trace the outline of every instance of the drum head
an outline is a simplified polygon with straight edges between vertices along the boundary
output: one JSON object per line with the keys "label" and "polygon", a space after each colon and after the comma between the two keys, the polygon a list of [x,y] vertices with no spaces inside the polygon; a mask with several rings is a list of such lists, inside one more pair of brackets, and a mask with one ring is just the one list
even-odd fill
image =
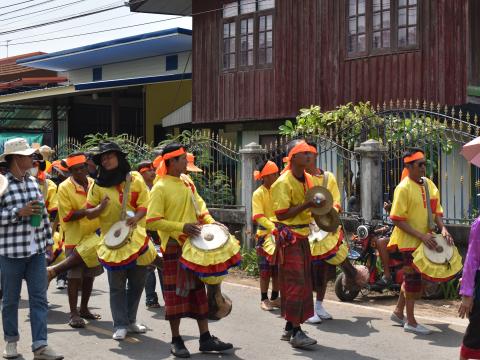
{"label": "drum head", "polygon": [[311,224],[309,225],[310,229],[310,233],[308,237],[308,238],[311,243],[324,240],[328,235],[329,233],[319,228],[317,224]]}
{"label": "drum head", "polygon": [[426,246],[424,246],[424,253],[428,260],[436,264],[443,264],[450,261],[453,256],[454,252],[454,248],[448,244],[445,238],[440,234],[434,234],[435,240],[438,246],[434,249],[430,249]]}
{"label": "drum head", "polygon": [[202,228],[200,236],[192,237],[190,239],[190,243],[195,247],[201,250],[207,251],[211,250],[215,250],[223,246],[228,240],[230,235],[225,228],[219,225],[215,224],[207,224],[202,226]]}
{"label": "drum head", "polygon": [[107,247],[111,249],[116,249],[121,247],[128,241],[131,229],[130,227],[126,225],[126,221],[119,221],[112,226],[105,236],[104,242]]}

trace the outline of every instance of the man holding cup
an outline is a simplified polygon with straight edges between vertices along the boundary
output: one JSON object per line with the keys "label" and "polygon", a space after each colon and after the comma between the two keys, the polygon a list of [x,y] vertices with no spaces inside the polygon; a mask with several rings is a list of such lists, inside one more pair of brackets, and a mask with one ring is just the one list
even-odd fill
{"label": "man holding cup", "polygon": [[5,340],[7,344],[3,353],[3,358],[15,358],[19,356],[17,352],[17,343],[19,339],[18,324],[18,311],[22,280],[26,280],[29,295],[30,317],[32,336],[32,350],[34,354],[34,359],[45,359],[50,360],[63,359],[63,356],[57,354],[47,345],[47,281],[45,251],[50,250],[53,243],[51,229],[47,212],[43,204],[43,196],[34,177],[30,176],[29,171],[33,166],[32,156],[37,150],[31,148],[24,138],[17,138],[5,141],[4,152],[0,157],[0,162],[5,161],[8,167],[6,176],[9,186],[0,198],[0,255],[1,283],[3,292],[2,307],[2,321]]}

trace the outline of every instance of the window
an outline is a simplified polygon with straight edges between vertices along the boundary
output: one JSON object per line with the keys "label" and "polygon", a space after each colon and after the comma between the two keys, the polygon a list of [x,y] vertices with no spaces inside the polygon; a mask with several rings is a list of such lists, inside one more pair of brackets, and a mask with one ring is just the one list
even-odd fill
{"label": "window", "polygon": [[92,81],[101,81],[102,79],[102,69],[101,67],[97,67],[92,69]]}
{"label": "window", "polygon": [[417,0],[399,0],[398,9],[398,47],[406,47],[415,46],[417,43]]}
{"label": "window", "polygon": [[224,20],[223,25],[223,70],[228,71],[258,66],[263,67],[273,64],[273,28],[275,0],[238,0],[234,1],[226,2],[223,7],[223,16]]}
{"label": "window", "polygon": [[166,56],[166,71],[170,71],[177,70],[178,68],[178,55],[169,55],[171,56]]}
{"label": "window", "polygon": [[271,64],[273,59],[273,16],[271,15],[259,16],[258,45],[258,64],[260,65]]}
{"label": "window", "polygon": [[240,66],[244,67],[247,66],[253,66],[254,64],[253,47],[254,49],[254,27],[253,29],[254,18],[252,17],[250,18],[245,18],[240,21]]}
{"label": "window", "polygon": [[228,23],[224,23],[223,28],[224,26],[223,41],[223,69],[228,70],[235,69],[236,65],[236,35],[235,31],[236,31],[235,27],[236,23],[234,22],[230,22]]}
{"label": "window", "polygon": [[372,54],[399,51],[408,48],[415,48],[418,44],[418,31],[417,27],[418,23],[418,0],[346,0],[347,52],[349,56],[363,56]]}

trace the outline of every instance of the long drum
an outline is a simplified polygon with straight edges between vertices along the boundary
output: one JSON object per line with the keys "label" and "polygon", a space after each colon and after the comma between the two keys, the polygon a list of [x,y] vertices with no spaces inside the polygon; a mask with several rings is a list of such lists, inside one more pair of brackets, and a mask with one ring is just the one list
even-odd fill
{"label": "long drum", "polygon": [[105,235],[104,240],[105,246],[111,249],[118,249],[122,247],[127,243],[130,238],[131,233],[133,229],[127,225],[125,220],[121,220],[112,225],[110,229]]}
{"label": "long drum", "polygon": [[207,294],[209,310],[208,313],[208,318],[211,320],[219,320],[227,316],[231,313],[232,307],[232,302],[230,298],[226,295],[221,292],[221,285],[220,284],[216,285],[207,285]]}

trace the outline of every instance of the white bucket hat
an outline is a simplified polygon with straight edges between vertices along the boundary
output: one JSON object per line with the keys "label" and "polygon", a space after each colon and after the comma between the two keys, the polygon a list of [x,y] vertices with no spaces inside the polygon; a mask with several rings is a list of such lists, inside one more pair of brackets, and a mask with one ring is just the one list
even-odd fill
{"label": "white bucket hat", "polygon": [[0,162],[4,162],[7,155],[18,155],[29,156],[38,151],[38,149],[31,148],[26,139],[22,138],[15,138],[7,140],[4,144],[4,153],[0,157]]}
{"label": "white bucket hat", "polygon": [[4,193],[8,185],[8,181],[6,177],[4,175],[0,174],[0,196]]}

